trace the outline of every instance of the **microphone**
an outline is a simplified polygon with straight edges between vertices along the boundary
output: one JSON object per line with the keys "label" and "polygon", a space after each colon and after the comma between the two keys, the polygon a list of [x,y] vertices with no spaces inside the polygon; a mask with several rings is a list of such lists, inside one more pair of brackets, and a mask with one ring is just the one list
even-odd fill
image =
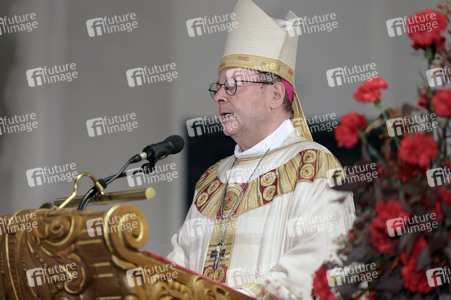
{"label": "microphone", "polygon": [[180,152],[184,148],[184,144],[185,144],[184,140],[181,136],[177,135],[171,135],[163,141],[158,143],[152,144],[145,147],[140,154],[136,155],[131,159],[133,164],[134,163],[138,162],[146,158],[151,164],[155,164],[159,160],[164,158],[171,154],[175,154]]}
{"label": "microphone", "polygon": [[[139,162],[143,160],[143,159],[147,159],[150,163],[143,165],[143,169],[150,173],[153,170],[154,166],[157,161],[166,157],[171,154],[175,154],[180,152],[184,147],[184,139],[180,136],[176,135],[172,135],[167,138],[163,141],[158,143],[149,145],[144,148],[141,153],[133,156],[122,168],[119,172],[114,175],[108,177],[104,179],[100,179],[98,180],[105,189],[112,181],[118,178],[127,176],[125,170],[130,164]],[[97,193],[97,188],[93,187],[85,194],[78,207],[79,210],[85,209],[88,204],[89,200]]]}

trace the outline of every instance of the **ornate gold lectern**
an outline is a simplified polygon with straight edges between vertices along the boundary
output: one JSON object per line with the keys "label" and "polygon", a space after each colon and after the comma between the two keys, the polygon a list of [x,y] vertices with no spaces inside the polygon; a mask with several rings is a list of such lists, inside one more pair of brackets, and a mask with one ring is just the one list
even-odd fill
{"label": "ornate gold lectern", "polygon": [[98,212],[89,210],[53,209],[37,209],[20,211],[13,215],[3,216],[2,221],[4,225],[0,227],[0,298],[20,300],[37,299],[128,299],[250,299],[234,290],[172,263],[159,256],[138,251],[146,244],[148,233],[148,225],[143,213],[133,205],[117,205],[106,211]]}

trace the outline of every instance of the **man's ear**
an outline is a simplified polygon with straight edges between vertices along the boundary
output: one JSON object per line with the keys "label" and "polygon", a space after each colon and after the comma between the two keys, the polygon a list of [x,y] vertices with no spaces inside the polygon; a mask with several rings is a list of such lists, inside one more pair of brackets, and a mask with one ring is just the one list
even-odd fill
{"label": "man's ear", "polygon": [[277,82],[273,84],[273,95],[271,103],[271,108],[273,109],[277,109],[283,106],[283,104],[285,96],[285,88],[282,82]]}

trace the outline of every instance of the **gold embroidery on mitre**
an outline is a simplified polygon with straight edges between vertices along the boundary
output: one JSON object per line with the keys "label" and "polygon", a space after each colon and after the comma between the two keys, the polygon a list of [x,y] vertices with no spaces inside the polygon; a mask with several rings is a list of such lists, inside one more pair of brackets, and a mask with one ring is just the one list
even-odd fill
{"label": "gold embroidery on mitre", "polygon": [[[246,188],[242,193],[240,199],[236,200],[245,184],[230,184],[227,190],[224,206],[224,214],[228,216],[236,201],[239,201],[230,216],[237,216],[251,210],[272,202],[276,197],[292,192],[295,188],[297,183],[302,182],[312,182],[319,178],[327,178],[327,170],[341,167],[340,163],[332,154],[316,149],[310,149],[301,151],[290,160],[284,164],[261,175],[249,182]],[[217,163],[215,169],[209,168],[210,172],[204,177],[203,181],[196,184],[196,190],[197,194],[194,203],[201,214],[211,219],[219,218],[221,205],[224,195],[225,184],[221,182],[217,175]],[[208,194],[208,198],[205,202],[205,193]],[[215,188],[210,188],[212,184]]]}
{"label": "gold embroidery on mitre", "polygon": [[222,58],[218,72],[219,73],[222,69],[230,67],[247,68],[247,69],[260,70],[266,72],[273,73],[281,77],[290,83],[295,88],[295,73],[293,69],[279,59],[275,59],[271,58],[254,55],[238,54],[232,54],[226,56]]}
{"label": "gold embroidery on mitre", "polygon": [[245,61],[249,61],[250,57],[248,56],[239,56],[238,55],[237,60]]}

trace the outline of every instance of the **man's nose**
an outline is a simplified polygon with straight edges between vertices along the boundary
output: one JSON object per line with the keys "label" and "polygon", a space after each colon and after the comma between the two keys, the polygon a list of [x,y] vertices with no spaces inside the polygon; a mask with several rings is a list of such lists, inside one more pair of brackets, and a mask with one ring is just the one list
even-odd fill
{"label": "man's nose", "polygon": [[214,97],[214,101],[218,103],[220,102],[224,102],[228,101],[229,97],[228,99],[229,96],[226,91],[224,85],[221,85]]}

